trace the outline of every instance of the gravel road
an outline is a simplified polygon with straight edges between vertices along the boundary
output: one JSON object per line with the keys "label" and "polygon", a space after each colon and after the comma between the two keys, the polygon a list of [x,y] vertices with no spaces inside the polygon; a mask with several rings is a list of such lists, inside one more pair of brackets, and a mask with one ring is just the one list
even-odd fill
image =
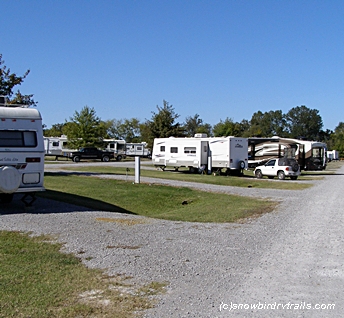
{"label": "gravel road", "polygon": [[[187,183],[182,185],[205,190],[276,199],[282,202],[275,211],[242,224],[221,224],[174,222],[101,211],[91,211],[84,208],[38,198],[33,207],[25,211],[17,196],[10,206],[1,206],[0,230],[31,231],[36,234],[55,234],[60,242],[65,242],[64,250],[77,254],[88,267],[105,269],[110,274],[120,274],[131,276],[139,283],[154,281],[168,282],[167,292],[159,296],[157,306],[144,314],[146,318],[168,317],[343,317],[344,263],[343,247],[344,243],[343,224],[344,201],[341,197],[344,193],[344,166],[333,175],[327,175],[321,180],[315,180],[312,188],[300,191],[288,191],[244,189]],[[142,182],[169,182],[165,180],[147,180],[141,177]]]}

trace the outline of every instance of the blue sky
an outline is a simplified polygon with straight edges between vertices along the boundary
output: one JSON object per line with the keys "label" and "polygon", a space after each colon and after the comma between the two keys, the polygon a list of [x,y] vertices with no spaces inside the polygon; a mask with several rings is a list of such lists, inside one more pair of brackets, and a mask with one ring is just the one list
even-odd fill
{"label": "blue sky", "polygon": [[166,99],[179,115],[179,122],[184,122],[187,116],[193,116],[197,113],[204,122],[213,125],[228,117],[238,122],[244,119],[250,120],[253,114],[258,111],[282,110],[284,114],[294,107],[304,105],[311,109],[317,109],[323,120],[324,128],[334,130],[339,123],[344,121],[344,92],[343,87],[344,65],[344,6],[342,1],[244,0],[182,1],[82,0],[0,0],[1,23],[0,34],[0,51],[7,66],[16,74],[21,75],[28,69],[32,71],[19,89],[25,94],[33,94],[43,117],[43,121],[49,128],[54,124],[64,122],[85,106],[93,107],[101,120],[137,118],[141,121],[149,120]]}

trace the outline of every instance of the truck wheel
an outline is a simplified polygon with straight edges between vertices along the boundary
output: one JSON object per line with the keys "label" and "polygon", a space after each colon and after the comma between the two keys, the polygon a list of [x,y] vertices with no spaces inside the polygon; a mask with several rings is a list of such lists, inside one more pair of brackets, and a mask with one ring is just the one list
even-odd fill
{"label": "truck wheel", "polygon": [[122,160],[122,156],[120,155],[116,157],[116,161],[121,161]]}
{"label": "truck wheel", "polygon": [[110,160],[109,156],[106,155],[102,157],[102,161],[105,162],[109,162]]}
{"label": "truck wheel", "polygon": [[73,159],[74,162],[80,162],[80,156],[74,156]]}
{"label": "truck wheel", "polygon": [[278,179],[280,180],[284,180],[285,178],[285,173],[283,171],[279,171],[278,174]]}
{"label": "truck wheel", "polygon": [[261,170],[256,170],[255,173],[256,178],[260,179],[261,178],[263,177]]}

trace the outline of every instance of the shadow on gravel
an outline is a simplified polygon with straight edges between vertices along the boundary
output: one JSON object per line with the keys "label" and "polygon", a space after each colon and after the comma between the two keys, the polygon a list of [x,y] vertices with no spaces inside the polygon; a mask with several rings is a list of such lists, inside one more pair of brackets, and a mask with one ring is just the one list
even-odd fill
{"label": "shadow on gravel", "polygon": [[0,203],[0,215],[23,213],[39,214],[58,213],[85,212],[83,211],[103,211],[120,213],[133,215],[134,213],[120,207],[99,200],[89,199],[91,198],[50,190],[36,194],[36,200],[30,207],[26,207],[24,203],[21,201],[22,195],[18,194],[15,195],[11,203]]}

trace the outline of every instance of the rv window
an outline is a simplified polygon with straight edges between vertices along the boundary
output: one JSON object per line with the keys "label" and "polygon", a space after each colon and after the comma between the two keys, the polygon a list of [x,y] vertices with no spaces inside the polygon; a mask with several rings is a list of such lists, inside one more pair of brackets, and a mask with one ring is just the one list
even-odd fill
{"label": "rv window", "polygon": [[171,147],[170,150],[171,153],[178,153],[178,147]]}
{"label": "rv window", "polygon": [[184,153],[194,153],[192,154],[196,153],[196,147],[184,147]]}
{"label": "rv window", "polygon": [[0,147],[36,147],[37,145],[36,132],[32,131],[11,131],[1,130],[0,133]]}
{"label": "rv window", "polygon": [[53,143],[52,141],[52,146],[57,147],[59,146],[59,142],[58,141],[54,141]]}
{"label": "rv window", "polygon": [[138,151],[141,151],[142,149],[141,145],[140,147],[139,145],[137,148]]}
{"label": "rv window", "polygon": [[160,150],[161,152],[165,152],[165,146],[160,146]]}

